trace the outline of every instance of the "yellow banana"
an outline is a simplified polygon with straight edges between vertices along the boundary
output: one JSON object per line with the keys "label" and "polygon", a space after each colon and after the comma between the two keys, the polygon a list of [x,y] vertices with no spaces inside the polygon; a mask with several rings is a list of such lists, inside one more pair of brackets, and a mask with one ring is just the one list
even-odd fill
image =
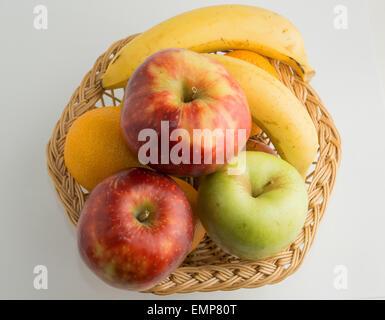
{"label": "yellow banana", "polygon": [[263,129],[271,140],[280,156],[291,164],[298,170],[301,175],[305,177],[308,170],[316,156],[318,147],[318,139],[315,127],[310,117],[302,103],[278,80],[265,71],[245,61],[227,56],[212,54],[203,54],[206,56],[214,59],[223,65],[231,75],[240,85],[244,91],[247,97],[251,114],[254,122]]}
{"label": "yellow banana", "polygon": [[303,39],[298,30],[285,18],[271,11],[253,6],[239,5],[218,5],[194,10],[178,15],[159,24],[143,33],[130,42],[117,53],[110,63],[102,80],[103,87],[107,89],[124,87],[131,75],[146,58],[157,51],[168,48],[183,48],[202,53],[234,49],[245,49],[257,52],[268,57],[280,60],[290,65],[305,81],[309,81],[315,72],[310,65],[306,56]]}

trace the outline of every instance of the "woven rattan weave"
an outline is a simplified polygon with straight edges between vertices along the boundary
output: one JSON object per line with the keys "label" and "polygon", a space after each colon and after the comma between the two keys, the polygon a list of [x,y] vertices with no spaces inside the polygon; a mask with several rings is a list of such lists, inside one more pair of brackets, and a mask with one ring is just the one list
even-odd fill
{"label": "woven rattan weave", "polygon": [[[333,188],[341,157],[341,146],[340,137],[332,118],[322,103],[320,98],[310,85],[301,81],[288,66],[275,60],[271,60],[273,65],[277,71],[282,81],[297,97],[304,105],[311,117],[318,132],[319,148],[317,157],[306,180],[309,197],[309,206],[306,221],[300,234],[290,247],[270,258],[258,261],[247,261],[236,258],[225,253],[220,249],[206,236],[197,248],[186,259],[183,264],[166,279],[149,291],[156,294],[184,293],[198,291],[233,290],[241,288],[253,288],[281,281],[294,272],[300,267],[314,240],[320,222],[325,212],[327,204]],[[53,181],[57,194],[65,209],[69,219],[76,226],[79,216],[87,195],[69,173],[65,166],[63,157],[66,135],[74,120],[87,111],[98,106],[109,105],[119,105],[122,94],[122,89],[105,91],[101,86],[101,78],[113,56],[126,44],[136,36],[134,35],[116,42],[96,60],[93,67],[85,76],[83,80],[70,99],[54,129],[47,146],[47,157],[48,171]],[[263,140],[267,137],[263,136],[255,138]]]}

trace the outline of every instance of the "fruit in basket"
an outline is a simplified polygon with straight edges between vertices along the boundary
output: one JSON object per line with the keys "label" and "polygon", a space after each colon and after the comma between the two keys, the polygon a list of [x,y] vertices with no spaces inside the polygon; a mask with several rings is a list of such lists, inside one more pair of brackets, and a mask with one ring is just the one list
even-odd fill
{"label": "fruit in basket", "polygon": [[120,118],[121,108],[117,107],[102,107],[88,111],[74,121],[67,134],[64,151],[64,159],[67,169],[79,184],[89,191],[93,189],[98,183],[112,174],[127,168],[141,166],[137,159],[137,156],[129,150],[124,140],[120,130]]}
{"label": "fruit in basket", "polygon": [[194,223],[192,209],[182,189],[170,178],[165,175],[143,168],[131,168],[110,176],[95,187],[88,198],[81,213],[77,230],[79,252],[86,265],[101,279],[113,286],[130,290],[145,290],[151,288],[166,277],[183,262],[190,249],[193,237]]}
{"label": "fruit in basket", "polygon": [[[131,167],[136,167],[140,165],[133,153],[130,152],[120,132],[120,107],[104,107],[91,110],[87,112],[76,120],[70,129],[66,141],[64,157],[67,168],[75,179],[85,188],[90,191],[99,183],[112,174]],[[193,209],[194,215],[194,235],[193,244],[190,251],[193,251],[205,235],[205,231],[200,221],[197,211],[197,191],[188,183],[178,178],[172,177],[183,190]]]}
{"label": "fruit in basket", "polygon": [[246,151],[246,157],[238,157],[238,161],[246,161],[246,171],[240,175],[230,175],[227,171],[230,165],[225,169],[204,177],[200,183],[198,198],[198,208],[202,223],[210,236],[220,248],[229,253],[244,259],[256,260],[271,256],[286,248],[298,236],[304,223],[308,208],[308,196],[304,181],[295,168],[285,161],[275,156],[262,152]]}
{"label": "fruit in basket", "polygon": [[316,130],[312,120],[305,107],[296,97],[292,92],[279,81],[266,72],[255,66],[242,60],[223,55],[209,54],[204,54],[205,56],[210,57],[223,64],[236,81],[240,84],[246,94],[248,101],[251,114],[254,122],[256,122],[269,137],[278,153],[281,157],[295,167],[304,178],[307,172],[316,156],[318,148],[318,138]]}
{"label": "fruit in basket", "polygon": [[171,177],[183,190],[190,204],[194,214],[194,235],[191,247],[189,252],[192,253],[199,244],[203,238],[205,236],[206,232],[200,220],[197,207],[198,192],[190,184],[183,180],[175,177]]}
{"label": "fruit in basket", "polygon": [[121,117],[121,124],[123,135],[131,149],[138,154],[139,161],[159,171],[178,176],[190,176],[195,177],[211,173],[223,166],[234,155],[243,148],[250,133],[251,127],[251,117],[246,98],[242,89],[221,64],[213,60],[188,50],[182,49],[167,49],[158,52],[148,58],[135,72],[126,86]]}
{"label": "fruit in basket", "polygon": [[[279,80],[279,77],[273,66],[271,64],[268,59],[261,55],[255,52],[247,50],[234,50],[227,53],[226,52],[226,56],[228,56],[240,59],[248,62],[264,70]],[[252,130],[250,136],[260,135],[258,134],[262,133],[262,129],[253,121],[252,126]]]}
{"label": "fruit in basket", "polygon": [[250,136],[251,137],[258,135],[262,133],[262,129],[256,124],[253,122],[252,121],[252,126]]}
{"label": "fruit in basket", "polygon": [[236,58],[246,61],[264,70],[279,80],[279,77],[276,71],[269,61],[269,60],[253,51],[245,50],[235,50],[227,53],[226,56],[230,56]]}
{"label": "fruit in basket", "polygon": [[124,87],[133,73],[146,58],[157,51],[168,48],[183,48],[198,52],[210,52],[237,49],[244,49],[257,52],[265,56],[283,61],[290,65],[306,82],[315,74],[306,56],[303,39],[300,33],[292,23],[282,16],[268,10],[252,6],[242,5],[218,5],[201,8],[184,13],[167,20],[146,31],[127,44],[115,55],[108,67],[102,79],[102,84],[105,89]]}
{"label": "fruit in basket", "polygon": [[247,142],[246,146],[246,150],[249,151],[256,151],[263,152],[277,156],[277,153],[270,147],[264,143],[255,140],[249,139]]}

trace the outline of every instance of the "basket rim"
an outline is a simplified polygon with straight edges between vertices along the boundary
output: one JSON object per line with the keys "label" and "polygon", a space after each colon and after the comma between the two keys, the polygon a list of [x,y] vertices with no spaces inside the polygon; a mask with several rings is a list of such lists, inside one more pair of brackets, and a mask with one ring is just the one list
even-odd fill
{"label": "basket rim", "polygon": [[[286,249],[271,257],[256,261],[241,260],[237,263],[226,263],[192,266],[181,265],[167,278],[147,292],[161,295],[175,293],[185,293],[197,291],[235,290],[241,288],[254,288],[269,284],[280,282],[296,271],[301,265],[314,240],[320,222],[325,212],[327,203],[335,183],[336,176],[341,160],[341,138],[332,118],[314,89],[308,83],[304,83],[292,70],[289,66],[279,61],[270,59],[281,80],[306,107],[316,127],[319,143],[318,157],[313,171],[307,178],[309,198],[309,211],[302,232],[294,242]],[[95,107],[95,105],[105,94],[110,96],[115,104],[119,99],[115,97],[113,89],[111,94],[107,94],[101,85],[101,78],[113,56],[126,44],[139,34],[135,34],[117,41],[110,46],[107,51],[98,57],[92,68],[84,77],[80,85],[74,92],[55,126],[46,148],[47,164],[48,173],[53,181],[56,193],[63,205],[70,221],[75,226],[85,199],[82,189],[69,173],[64,164],[63,154],[66,135],[73,121],[83,113]]]}

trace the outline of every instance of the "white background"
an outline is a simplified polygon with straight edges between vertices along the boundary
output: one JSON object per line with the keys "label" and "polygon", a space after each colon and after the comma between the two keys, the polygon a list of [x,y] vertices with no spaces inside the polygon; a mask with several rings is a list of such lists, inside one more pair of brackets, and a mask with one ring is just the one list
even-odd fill
{"label": "white background", "polygon": [[[385,118],[384,89],[380,79],[385,79],[384,15],[385,1],[337,0],[317,0],[191,1],[164,0],[78,1],[20,1],[2,0],[0,4],[1,64],[0,85],[1,91],[0,148],[0,298],[57,299],[92,299],[295,299],[314,298],[321,299],[372,298],[385,297],[385,226],[384,191],[385,171],[384,122]],[[95,60],[113,42],[130,34],[142,31],[165,19],[192,8],[228,2],[249,4],[268,8],[289,18],[303,34],[309,58],[317,73],[312,83],[334,118],[343,140],[343,158],[335,189],[313,246],[300,269],[281,283],[256,289],[245,289],[228,292],[177,294],[165,297],[124,291],[109,287],[99,280],[88,270],[80,259],[77,251],[75,230],[67,219],[63,207],[56,197],[52,183],[46,171],[45,147],[54,127],[71,95]],[[33,6],[44,3],[48,9],[48,30],[40,31],[33,28]],[[39,263],[48,267],[48,290],[36,290],[33,286],[33,267]],[[348,7],[348,30],[336,30],[333,25],[334,7],[341,4]],[[342,264],[348,269],[348,289],[336,291],[334,268]]]}

